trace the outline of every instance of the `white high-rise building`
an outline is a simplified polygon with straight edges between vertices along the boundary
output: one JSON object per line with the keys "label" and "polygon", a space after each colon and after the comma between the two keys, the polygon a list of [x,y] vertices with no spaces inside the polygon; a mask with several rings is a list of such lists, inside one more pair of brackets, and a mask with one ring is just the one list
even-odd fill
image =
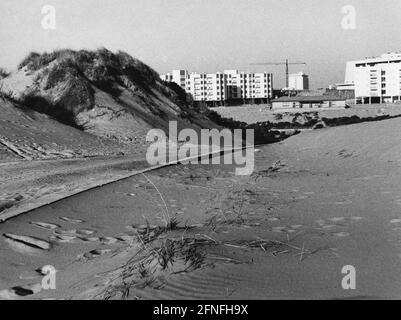
{"label": "white high-rise building", "polygon": [[353,85],[355,89],[355,99],[356,103],[389,103],[401,101],[401,53],[388,53],[377,57],[367,58],[363,60],[348,62],[346,66],[346,75],[345,84]]}
{"label": "white high-rise building", "polygon": [[309,76],[301,72],[300,73],[292,74],[289,75],[289,90],[297,90],[295,91],[309,90]]}

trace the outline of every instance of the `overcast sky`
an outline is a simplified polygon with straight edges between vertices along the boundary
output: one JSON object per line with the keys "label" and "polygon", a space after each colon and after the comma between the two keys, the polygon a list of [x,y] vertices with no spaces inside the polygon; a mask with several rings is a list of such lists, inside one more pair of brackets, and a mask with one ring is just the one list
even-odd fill
{"label": "overcast sky", "polygon": [[[257,62],[291,60],[308,62],[307,66],[292,66],[291,72],[303,71],[310,74],[312,87],[321,87],[344,81],[345,62],[391,51],[401,51],[401,0],[395,0],[112,0],[0,0],[0,66],[13,69],[29,51],[48,51],[56,48],[91,49],[104,46],[114,51],[121,49],[141,59],[159,72],[166,72],[172,69],[183,68],[191,71],[210,72],[227,69],[239,69],[245,71],[268,71],[274,73],[275,88],[284,84],[284,67],[249,67],[250,63]],[[53,5],[56,9],[56,30],[44,30],[41,25],[42,15],[41,10],[44,5]],[[356,10],[356,30],[345,30],[340,26],[344,16],[340,11],[344,5],[353,5]]]}

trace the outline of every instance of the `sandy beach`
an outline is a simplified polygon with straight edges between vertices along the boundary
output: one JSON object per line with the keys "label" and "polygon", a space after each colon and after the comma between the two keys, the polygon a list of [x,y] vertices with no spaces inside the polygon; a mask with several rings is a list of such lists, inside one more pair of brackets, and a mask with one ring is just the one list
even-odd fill
{"label": "sandy beach", "polygon": [[[174,166],[153,171],[88,191],[16,217],[0,225],[2,261],[0,280],[0,297],[8,299],[202,299],[374,299],[395,299],[401,296],[399,276],[400,260],[399,234],[401,226],[399,184],[401,172],[398,157],[401,150],[394,129],[400,120],[394,119],[385,121],[305,132],[279,143],[266,146],[255,152],[256,171],[249,177],[234,176],[233,166],[200,165]],[[57,270],[57,290],[40,290],[37,285],[43,276],[34,270],[52,264]],[[341,285],[342,267],[353,264],[357,273],[357,290],[344,290]],[[393,138],[384,143],[375,137],[392,130]]]}

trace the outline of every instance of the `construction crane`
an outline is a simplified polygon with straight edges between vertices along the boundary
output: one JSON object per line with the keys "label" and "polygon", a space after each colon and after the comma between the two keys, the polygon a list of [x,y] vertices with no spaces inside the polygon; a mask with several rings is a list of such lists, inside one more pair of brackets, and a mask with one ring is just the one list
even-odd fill
{"label": "construction crane", "polygon": [[289,86],[289,65],[305,65],[308,63],[302,62],[289,62],[288,58],[287,60],[286,58],[285,62],[275,62],[257,63],[253,63],[250,65],[285,65],[286,67],[286,88],[290,87]]}

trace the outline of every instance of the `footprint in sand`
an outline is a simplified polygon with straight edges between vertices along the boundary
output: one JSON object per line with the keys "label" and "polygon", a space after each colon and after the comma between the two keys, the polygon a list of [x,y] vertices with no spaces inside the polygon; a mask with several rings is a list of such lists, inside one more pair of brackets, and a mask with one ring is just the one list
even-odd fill
{"label": "footprint in sand", "polygon": [[134,235],[126,234],[116,235],[117,240],[122,241],[120,242],[132,243],[137,237]]}
{"label": "footprint in sand", "polygon": [[32,295],[39,293],[42,289],[42,285],[40,284],[32,284],[30,285],[22,286],[18,286],[8,289],[4,290],[0,290],[0,298],[10,300],[15,299],[21,297]]}
{"label": "footprint in sand", "polygon": [[59,241],[57,242],[64,243],[70,243],[77,239],[77,237],[75,236],[69,235],[59,234],[54,237],[52,237],[52,240]]}
{"label": "footprint in sand", "polygon": [[60,228],[60,226],[55,224],[47,223],[32,221],[29,223],[31,224],[38,227],[49,230],[53,230],[59,228]]}
{"label": "footprint in sand", "polygon": [[77,240],[81,240],[85,242],[95,242],[100,240],[100,238],[98,237],[88,237],[91,235],[95,233],[96,232],[95,230],[87,229],[83,229],[77,230],[74,229],[70,230],[58,230],[54,231],[55,237],[52,237],[53,240],[63,243],[69,243],[73,242]]}
{"label": "footprint in sand", "polygon": [[350,236],[350,234],[346,232],[341,232],[337,233],[333,233],[333,236],[340,237],[346,237]]}
{"label": "footprint in sand", "polygon": [[76,236],[77,234],[77,230],[75,229],[65,230],[67,229],[58,229],[54,231],[54,234],[59,235],[72,235]]}
{"label": "footprint in sand", "polygon": [[94,249],[94,250],[87,252],[78,256],[77,259],[80,260],[90,260],[94,259],[98,257],[106,254],[112,252],[112,249]]}
{"label": "footprint in sand", "polygon": [[95,242],[100,241],[100,238],[98,237],[80,237],[81,240],[87,242]]}
{"label": "footprint in sand", "polygon": [[99,256],[112,252],[112,249],[96,249],[89,252],[89,253],[94,256]]}
{"label": "footprint in sand", "polygon": [[81,223],[85,222],[83,221],[85,220],[71,218],[67,217],[60,217],[61,220],[72,223],[76,224]]}
{"label": "footprint in sand", "polygon": [[390,220],[390,223],[392,224],[401,223],[401,219],[394,219]]}
{"label": "footprint in sand", "polygon": [[193,224],[188,227],[192,228],[201,228],[205,226],[204,224],[198,223],[197,224]]}
{"label": "footprint in sand", "polygon": [[329,220],[333,222],[338,222],[346,220],[345,219],[345,217],[334,217],[330,219]]}
{"label": "footprint in sand", "polygon": [[96,233],[96,231],[91,229],[79,229],[78,231],[77,229],[77,234],[84,235],[91,235],[95,233]]}
{"label": "footprint in sand", "polygon": [[351,216],[351,220],[355,221],[359,221],[363,219],[362,217],[353,216],[352,218]]}
{"label": "footprint in sand", "polygon": [[114,244],[117,243],[118,239],[113,237],[104,237],[100,238],[101,243],[108,245]]}

